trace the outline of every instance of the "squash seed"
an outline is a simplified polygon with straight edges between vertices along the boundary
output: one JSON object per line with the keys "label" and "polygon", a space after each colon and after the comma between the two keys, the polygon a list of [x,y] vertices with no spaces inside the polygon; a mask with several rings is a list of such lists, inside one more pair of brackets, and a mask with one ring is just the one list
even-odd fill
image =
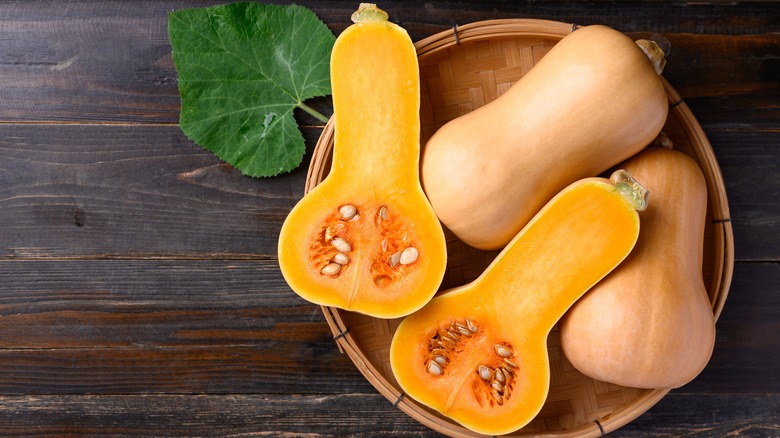
{"label": "squash seed", "polygon": [[417,260],[418,256],[418,250],[413,247],[409,247],[404,249],[400,256],[400,260],[399,260],[402,265],[407,265],[413,263]]}
{"label": "squash seed", "polygon": [[497,391],[494,389],[493,388],[492,395],[496,402],[499,406],[503,405],[503,398],[502,394]]}
{"label": "squash seed", "polygon": [[322,268],[321,273],[325,275],[334,276],[339,273],[342,267],[340,264],[336,263],[329,263],[329,264]]}
{"label": "squash seed", "polygon": [[338,237],[335,237],[331,242],[331,243],[335,249],[336,248],[339,252],[343,253],[347,253],[351,251],[351,246],[347,241],[342,238]]}
{"label": "squash seed", "polygon": [[347,265],[350,261],[349,257],[346,255],[342,253],[338,253],[333,257],[332,262],[333,262],[343,266],[343,265]]}
{"label": "squash seed", "polygon": [[379,211],[379,215],[380,219],[384,220],[388,220],[389,216],[388,208],[386,206],[382,206]]}
{"label": "squash seed", "polygon": [[495,344],[494,347],[498,355],[502,357],[503,358],[507,358],[512,356],[512,351],[508,348],[505,346],[501,344]]}
{"label": "squash seed", "polygon": [[495,380],[491,383],[491,385],[492,389],[501,394],[505,393],[504,392],[504,385],[499,382]]}
{"label": "squash seed", "polygon": [[348,204],[346,204],[339,207],[339,212],[341,216],[341,219],[345,220],[349,220],[353,218],[356,214],[357,213],[357,209],[354,205]]}
{"label": "squash seed", "polygon": [[490,381],[492,378],[492,372],[490,368],[486,366],[482,365],[480,365],[478,369],[478,372],[481,378],[486,381]]}
{"label": "squash seed", "polygon": [[458,322],[457,321],[454,325],[457,330],[461,335],[466,336],[471,336],[473,333],[467,326],[462,324]]}
{"label": "squash seed", "polygon": [[427,370],[430,374],[437,375],[441,375],[443,371],[442,367],[434,361],[429,361],[427,365]]}
{"label": "squash seed", "polygon": [[402,256],[401,252],[395,252],[389,259],[389,265],[394,268],[395,267],[400,263],[401,257]]}
{"label": "squash seed", "polygon": [[460,333],[464,336],[470,336],[474,333],[467,328],[463,327],[457,327],[459,333]]}
{"label": "squash seed", "polygon": [[437,364],[441,365],[445,365],[447,362],[447,361],[446,357],[440,355],[436,355],[435,357],[434,355],[434,360]]}
{"label": "squash seed", "polygon": [[477,326],[469,319],[468,318],[464,321],[466,321],[466,325],[471,332],[476,333],[478,330]]}

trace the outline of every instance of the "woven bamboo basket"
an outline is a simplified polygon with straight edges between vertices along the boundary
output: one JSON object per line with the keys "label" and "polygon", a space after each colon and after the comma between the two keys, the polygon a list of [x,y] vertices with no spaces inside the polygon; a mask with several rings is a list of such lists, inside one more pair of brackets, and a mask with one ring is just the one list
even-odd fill
{"label": "woven bamboo basket", "polygon": [[[576,29],[574,24],[532,19],[487,20],[456,27],[416,42],[421,74],[421,145],[445,122],[493,100],[539,61],[557,41]],[[530,424],[509,436],[596,437],[615,430],[643,414],[667,394],[668,390],[652,390],[623,387],[588,378],[574,369],[562,354],[556,327],[548,338],[548,346],[551,368],[551,385],[547,401],[538,415]],[[709,191],[703,274],[715,317],[719,315],[725,303],[733,271],[733,238],[726,195],[721,173],[708,139],[686,104],[674,89],[664,80],[671,110],[664,130],[676,148],[693,157],[703,170]],[[389,363],[389,348],[393,334],[400,320],[383,320],[331,307],[322,308],[340,351],[346,353],[370,383],[395,406],[431,429],[450,436],[478,436],[453,421],[404,396],[393,376]],[[478,250],[468,246],[446,231],[448,249],[448,266],[441,288],[445,289],[467,283],[477,277],[499,252]],[[333,142],[333,119],[326,125],[316,146],[307,177],[306,193],[322,181],[329,171]]]}

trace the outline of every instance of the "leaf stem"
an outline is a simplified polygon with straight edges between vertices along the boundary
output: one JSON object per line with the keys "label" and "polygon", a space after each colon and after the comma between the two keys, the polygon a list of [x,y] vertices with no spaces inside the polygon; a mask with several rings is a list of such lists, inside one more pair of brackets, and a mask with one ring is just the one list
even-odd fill
{"label": "leaf stem", "polygon": [[296,105],[296,106],[301,109],[318,119],[320,121],[324,123],[328,123],[328,118],[323,115],[309,106],[302,102],[301,102]]}

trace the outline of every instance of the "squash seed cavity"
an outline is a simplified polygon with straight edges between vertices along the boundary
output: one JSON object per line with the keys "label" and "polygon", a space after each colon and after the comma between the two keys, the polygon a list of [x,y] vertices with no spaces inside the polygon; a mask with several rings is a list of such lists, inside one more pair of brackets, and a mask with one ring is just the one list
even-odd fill
{"label": "squash seed cavity", "polygon": [[[310,247],[310,256],[312,264],[318,268],[321,275],[335,279],[349,270],[356,259],[369,260],[369,271],[375,285],[383,288],[391,285],[416,265],[421,255],[418,248],[414,246],[415,238],[407,221],[399,214],[393,211],[392,205],[364,206],[352,203],[346,203],[336,207],[331,215],[325,218],[319,238],[314,241]],[[373,218],[366,222],[362,217]]]}
{"label": "squash seed cavity", "polygon": [[[495,343],[490,350],[486,351],[480,365],[474,370],[476,377],[473,385],[474,397],[481,403],[485,402],[490,406],[501,406],[511,397],[517,366],[515,359],[514,351],[510,343]],[[449,327],[436,330],[429,342],[425,366],[427,373],[434,377],[447,376],[449,368],[455,367],[459,356],[469,349],[469,344],[476,343],[481,334],[477,324],[469,318],[451,323]]]}

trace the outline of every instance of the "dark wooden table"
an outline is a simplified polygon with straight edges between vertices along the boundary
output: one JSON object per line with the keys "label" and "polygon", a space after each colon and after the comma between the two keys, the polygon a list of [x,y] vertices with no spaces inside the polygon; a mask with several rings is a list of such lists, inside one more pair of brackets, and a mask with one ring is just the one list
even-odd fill
{"label": "dark wooden table", "polygon": [[[168,11],[219,3],[190,1],[53,1],[0,1],[0,435],[106,434],[111,435],[436,435],[395,408],[368,383],[335,344],[319,308],[298,298],[283,281],[276,260],[277,235],[285,216],[302,195],[308,161],[292,173],[266,180],[245,177],[187,139],[177,126],[180,104],[167,29]],[[714,356],[705,371],[689,385],[673,391],[646,414],[613,434],[617,436],[780,436],[780,368],[778,358],[780,288],[780,2],[509,2],[505,1],[453,2],[390,1],[379,4],[417,40],[454,25],[494,18],[528,17],[586,24],[602,23],[627,33],[662,32],[674,46],[664,75],[689,104],[706,132],[722,167],[732,215],[736,254],[733,282],[719,324]],[[343,30],[358,2],[304,0],[336,34]],[[310,155],[322,125],[301,115]],[[328,98],[313,103],[330,115]]]}

